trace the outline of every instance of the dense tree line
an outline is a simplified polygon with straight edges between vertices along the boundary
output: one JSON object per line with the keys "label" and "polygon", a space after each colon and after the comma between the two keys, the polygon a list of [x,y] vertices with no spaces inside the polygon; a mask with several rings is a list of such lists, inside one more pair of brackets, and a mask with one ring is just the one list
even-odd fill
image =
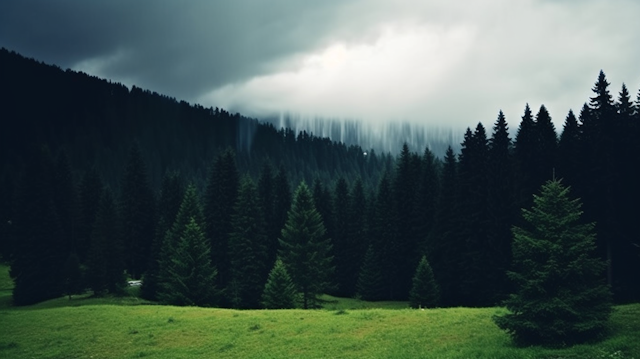
{"label": "dense tree line", "polygon": [[[35,62],[2,49],[0,71],[9,80],[1,86],[14,86],[3,110],[13,133],[2,132],[0,207],[1,256],[12,264],[15,304],[29,304],[77,290],[69,284],[83,272],[83,287],[99,293],[119,293],[125,285],[125,276],[144,279],[142,294],[147,298],[180,305],[217,305],[241,308],[317,307],[322,292],[371,300],[410,300],[419,306],[491,306],[508,297],[514,283],[506,276],[512,261],[513,225],[524,225],[518,209],[531,207],[533,195],[547,180],[560,176],[584,202],[584,219],[596,223],[596,253],[608,262],[607,279],[618,302],[640,301],[638,242],[634,229],[634,207],[640,200],[633,174],[640,157],[640,96],[634,103],[625,86],[614,102],[602,71],[593,89],[595,95],[582,109],[578,118],[570,110],[559,139],[548,111],[543,104],[534,116],[528,104],[513,140],[502,111],[489,131],[482,123],[466,131],[459,155],[450,148],[443,159],[437,159],[427,146],[423,153],[412,153],[405,143],[397,158],[344,145],[303,132],[297,134],[220,110],[206,109],[135,88],[126,87]],[[27,101],[42,101],[41,106],[28,106]]]}

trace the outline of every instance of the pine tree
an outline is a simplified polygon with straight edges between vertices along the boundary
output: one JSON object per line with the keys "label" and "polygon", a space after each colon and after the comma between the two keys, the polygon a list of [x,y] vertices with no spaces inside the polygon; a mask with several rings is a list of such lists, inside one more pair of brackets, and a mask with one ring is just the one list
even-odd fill
{"label": "pine tree", "polygon": [[351,288],[347,295],[352,296],[357,293],[357,286],[359,274],[368,245],[367,234],[367,218],[368,206],[364,191],[362,180],[358,178],[353,185],[349,194],[348,223],[348,237],[352,246],[351,250],[350,259],[342,275],[345,277],[344,282],[346,288]]}
{"label": "pine tree", "polygon": [[204,211],[206,223],[206,236],[211,242],[211,260],[218,270],[217,280],[219,288],[223,289],[227,287],[231,279],[228,242],[232,227],[231,221],[238,193],[239,183],[239,176],[236,164],[235,153],[229,149],[217,156],[210,174],[206,189],[204,205]]}
{"label": "pine tree", "polygon": [[154,197],[148,181],[146,167],[137,143],[133,144],[130,151],[128,160],[121,186],[120,209],[120,214],[122,222],[122,229],[123,243],[125,247],[125,260],[127,271],[132,278],[139,279],[146,270],[155,233],[155,208]]}
{"label": "pine tree", "polygon": [[515,190],[513,172],[512,143],[508,133],[508,128],[504,114],[500,111],[496,122],[493,128],[492,136],[489,142],[488,201],[487,211],[489,216],[488,240],[486,251],[490,253],[488,257],[492,262],[486,268],[488,281],[484,284],[488,285],[488,292],[492,293],[487,302],[497,303],[505,298],[508,292],[508,281],[505,273],[511,262],[511,250],[512,236],[510,228],[515,218],[514,212]]}
{"label": "pine tree", "polygon": [[279,227],[275,209],[275,199],[276,195],[275,190],[275,184],[272,167],[269,162],[265,162],[260,173],[257,186],[258,194],[262,216],[264,220],[267,239],[267,263],[274,263],[276,259],[278,246],[278,240],[279,234],[282,228]]}
{"label": "pine tree", "polygon": [[160,264],[162,254],[164,238],[174,222],[184,197],[184,190],[182,182],[178,173],[174,172],[165,174],[162,181],[159,201],[158,202],[158,223],[156,226],[156,232],[151,251],[152,251],[147,271],[144,276],[144,280],[141,289],[141,296],[146,299],[151,300],[156,300],[159,288],[160,274]]}
{"label": "pine tree", "polygon": [[277,259],[272,269],[269,274],[262,296],[262,304],[265,309],[291,309],[295,307],[298,294],[296,288],[283,263],[280,259]]}
{"label": "pine tree", "polygon": [[374,249],[372,244],[370,245],[365,253],[359,275],[357,285],[357,294],[361,299],[369,301],[378,301],[387,298],[388,294],[385,290],[385,285],[383,273],[379,265],[381,259]]}
{"label": "pine tree", "polygon": [[558,161],[557,159],[558,169],[557,174],[566,181],[569,185],[578,185],[580,167],[577,160],[580,156],[580,128],[577,120],[572,110],[570,110],[564,122],[562,134],[561,134],[558,146]]}
{"label": "pine tree", "polygon": [[534,195],[534,205],[530,210],[522,209],[527,226],[520,227],[514,226],[513,269],[508,275],[518,287],[505,303],[511,313],[493,318],[498,326],[509,333],[518,344],[570,344],[584,341],[603,333],[611,310],[610,291],[601,279],[605,267],[603,262],[593,256],[595,248],[594,223],[581,224],[581,204],[579,199],[569,199],[569,189],[555,179],[543,185],[540,195]]}
{"label": "pine tree", "polygon": [[295,193],[292,206],[287,216],[287,222],[281,233],[279,254],[302,297],[302,307],[305,309],[317,307],[319,302],[317,296],[323,293],[330,285],[329,280],[332,276],[334,268],[331,263],[333,258],[328,255],[331,250],[330,239],[326,237],[326,232],[320,215],[315,208],[310,190],[305,183],[301,182]]}
{"label": "pine tree", "polygon": [[189,185],[185,191],[180,207],[170,228],[166,232],[163,240],[162,240],[158,263],[157,294],[158,299],[169,294],[165,292],[174,289],[167,284],[172,277],[171,271],[174,264],[174,257],[183,233],[185,232],[187,226],[193,219],[200,229],[203,227],[205,222],[196,189],[193,185]]}
{"label": "pine tree", "polygon": [[164,287],[158,296],[162,302],[173,305],[190,306],[212,306],[217,304],[219,294],[215,286],[217,271],[211,263],[209,244],[195,218],[191,217],[184,230],[180,235],[180,239],[176,246],[171,265],[168,269],[168,278],[162,283]]}
{"label": "pine tree", "polygon": [[516,200],[518,207],[528,207],[531,203],[531,195],[536,191],[540,184],[536,184],[537,145],[538,140],[536,133],[535,124],[529,105],[526,104],[525,110],[515,138],[514,151],[514,156],[516,168],[516,183],[517,187]]}
{"label": "pine tree", "polygon": [[126,285],[124,272],[126,267],[124,261],[123,249],[124,247],[119,234],[119,221],[112,193],[107,187],[103,192],[99,205],[98,211],[91,236],[91,245],[89,250],[87,266],[87,285],[94,293],[94,295],[102,295],[108,292],[114,294],[120,294]]}
{"label": "pine tree", "polygon": [[352,279],[355,274],[349,271],[352,270],[351,262],[357,257],[357,243],[353,243],[356,238],[349,237],[349,222],[350,204],[349,189],[346,181],[343,177],[339,177],[336,183],[333,193],[333,197],[334,217],[333,221],[334,225],[334,233],[332,239],[334,252],[334,262],[336,266],[335,278],[334,281],[337,285],[336,295],[347,297],[352,296],[355,292],[355,284]]}
{"label": "pine tree", "polygon": [[534,183],[537,188],[553,177],[553,172],[556,164],[557,146],[557,135],[550,114],[544,105],[542,104],[536,117],[535,131],[537,139],[536,148],[536,161]]}
{"label": "pine tree", "polygon": [[232,219],[232,230],[229,240],[229,252],[231,268],[231,279],[233,284],[228,292],[233,306],[237,308],[260,308],[260,296],[263,290],[267,277],[265,276],[267,264],[267,240],[265,232],[265,226],[255,185],[249,177],[245,177],[242,181]]}
{"label": "pine tree", "polygon": [[413,308],[421,308],[425,307],[428,308],[437,307],[439,300],[439,289],[435,280],[432,269],[427,260],[426,256],[423,256],[420,261],[413,277],[412,282],[412,286],[409,297],[410,306]]}
{"label": "pine tree", "polygon": [[436,213],[436,220],[433,228],[429,236],[429,246],[432,265],[436,279],[441,291],[441,304],[445,306],[459,305],[460,297],[458,284],[462,279],[461,269],[462,255],[465,249],[465,242],[456,235],[458,223],[457,212],[458,192],[458,176],[457,172],[458,162],[450,145],[446,152],[442,173],[442,185],[439,197],[440,205]]}
{"label": "pine tree", "polygon": [[418,223],[417,231],[418,239],[418,253],[431,256],[431,243],[428,243],[429,234],[434,230],[437,210],[439,203],[438,194],[440,190],[440,163],[432,152],[426,147],[422,159],[422,170],[419,188],[417,209]]}

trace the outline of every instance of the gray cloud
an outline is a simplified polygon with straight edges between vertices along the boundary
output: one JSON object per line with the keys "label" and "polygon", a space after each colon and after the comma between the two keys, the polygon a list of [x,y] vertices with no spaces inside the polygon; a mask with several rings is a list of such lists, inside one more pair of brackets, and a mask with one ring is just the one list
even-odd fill
{"label": "gray cloud", "polygon": [[606,71],[615,94],[624,80],[633,92],[640,83],[640,24],[637,20],[640,4],[632,0],[597,1],[505,0],[474,1],[352,0],[306,1],[289,0],[181,1],[157,1],[5,0],[0,3],[0,45],[30,57],[136,85],[190,101],[239,109],[254,115],[287,111],[313,116],[360,118],[367,121],[408,120],[415,122],[473,126],[477,121],[492,122],[501,107],[515,128],[527,101],[535,109],[544,102],[559,126],[570,107],[576,110],[590,95],[590,90],[600,68]]}

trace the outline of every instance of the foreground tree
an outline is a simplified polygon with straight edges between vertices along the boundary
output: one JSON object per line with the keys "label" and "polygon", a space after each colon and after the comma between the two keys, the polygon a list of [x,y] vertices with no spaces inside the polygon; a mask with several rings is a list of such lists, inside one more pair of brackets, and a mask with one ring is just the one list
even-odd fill
{"label": "foreground tree", "polygon": [[412,308],[433,307],[437,307],[439,300],[439,289],[435,280],[432,269],[427,260],[426,256],[423,256],[419,263],[412,281],[412,287],[409,296],[410,305]]}
{"label": "foreground tree", "polygon": [[302,297],[302,307],[305,309],[317,307],[319,302],[318,295],[322,294],[331,284],[327,281],[333,275],[332,258],[329,254],[331,248],[330,239],[325,237],[326,231],[320,215],[314,206],[312,194],[306,184],[302,182],[296,190],[293,203],[288,215],[288,219],[282,231],[280,241],[280,255]]}
{"label": "foreground tree", "polygon": [[295,308],[295,303],[297,296],[297,292],[295,286],[284,265],[280,259],[277,259],[273,268],[270,273],[262,295],[262,303],[265,309],[288,309]]}
{"label": "foreground tree", "polygon": [[510,295],[505,304],[510,313],[503,316],[494,317],[495,324],[508,332],[518,344],[538,344],[553,345],[578,343],[596,337],[602,333],[611,311],[611,295],[608,287],[603,282],[604,263],[592,255],[595,249],[594,223],[581,224],[580,219],[582,213],[579,199],[569,199],[569,188],[564,186],[557,179],[544,184],[540,195],[535,195],[532,210],[522,209],[526,227],[514,227],[513,270],[507,274],[516,284],[516,293]]}
{"label": "foreground tree", "polygon": [[175,305],[202,306],[211,306],[217,304],[218,292],[215,285],[217,270],[211,265],[209,243],[205,238],[202,230],[193,216],[183,232],[177,245],[171,266],[168,270],[169,276],[166,281],[162,283],[165,289],[158,294],[160,300],[165,303]]}

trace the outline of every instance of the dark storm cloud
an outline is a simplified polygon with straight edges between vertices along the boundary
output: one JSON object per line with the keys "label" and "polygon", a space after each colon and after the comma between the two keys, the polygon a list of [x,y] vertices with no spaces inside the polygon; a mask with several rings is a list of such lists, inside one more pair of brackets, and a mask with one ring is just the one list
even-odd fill
{"label": "dark storm cloud", "polygon": [[324,36],[332,26],[331,20],[338,7],[332,1],[310,2],[281,0],[273,1],[249,0],[233,1],[92,1],[8,0],[0,3],[0,45],[38,59],[58,64],[62,67],[85,67],[92,65],[99,75],[131,82],[176,96],[191,98],[203,91],[276,70],[291,60],[291,55],[304,52],[322,43]]}

